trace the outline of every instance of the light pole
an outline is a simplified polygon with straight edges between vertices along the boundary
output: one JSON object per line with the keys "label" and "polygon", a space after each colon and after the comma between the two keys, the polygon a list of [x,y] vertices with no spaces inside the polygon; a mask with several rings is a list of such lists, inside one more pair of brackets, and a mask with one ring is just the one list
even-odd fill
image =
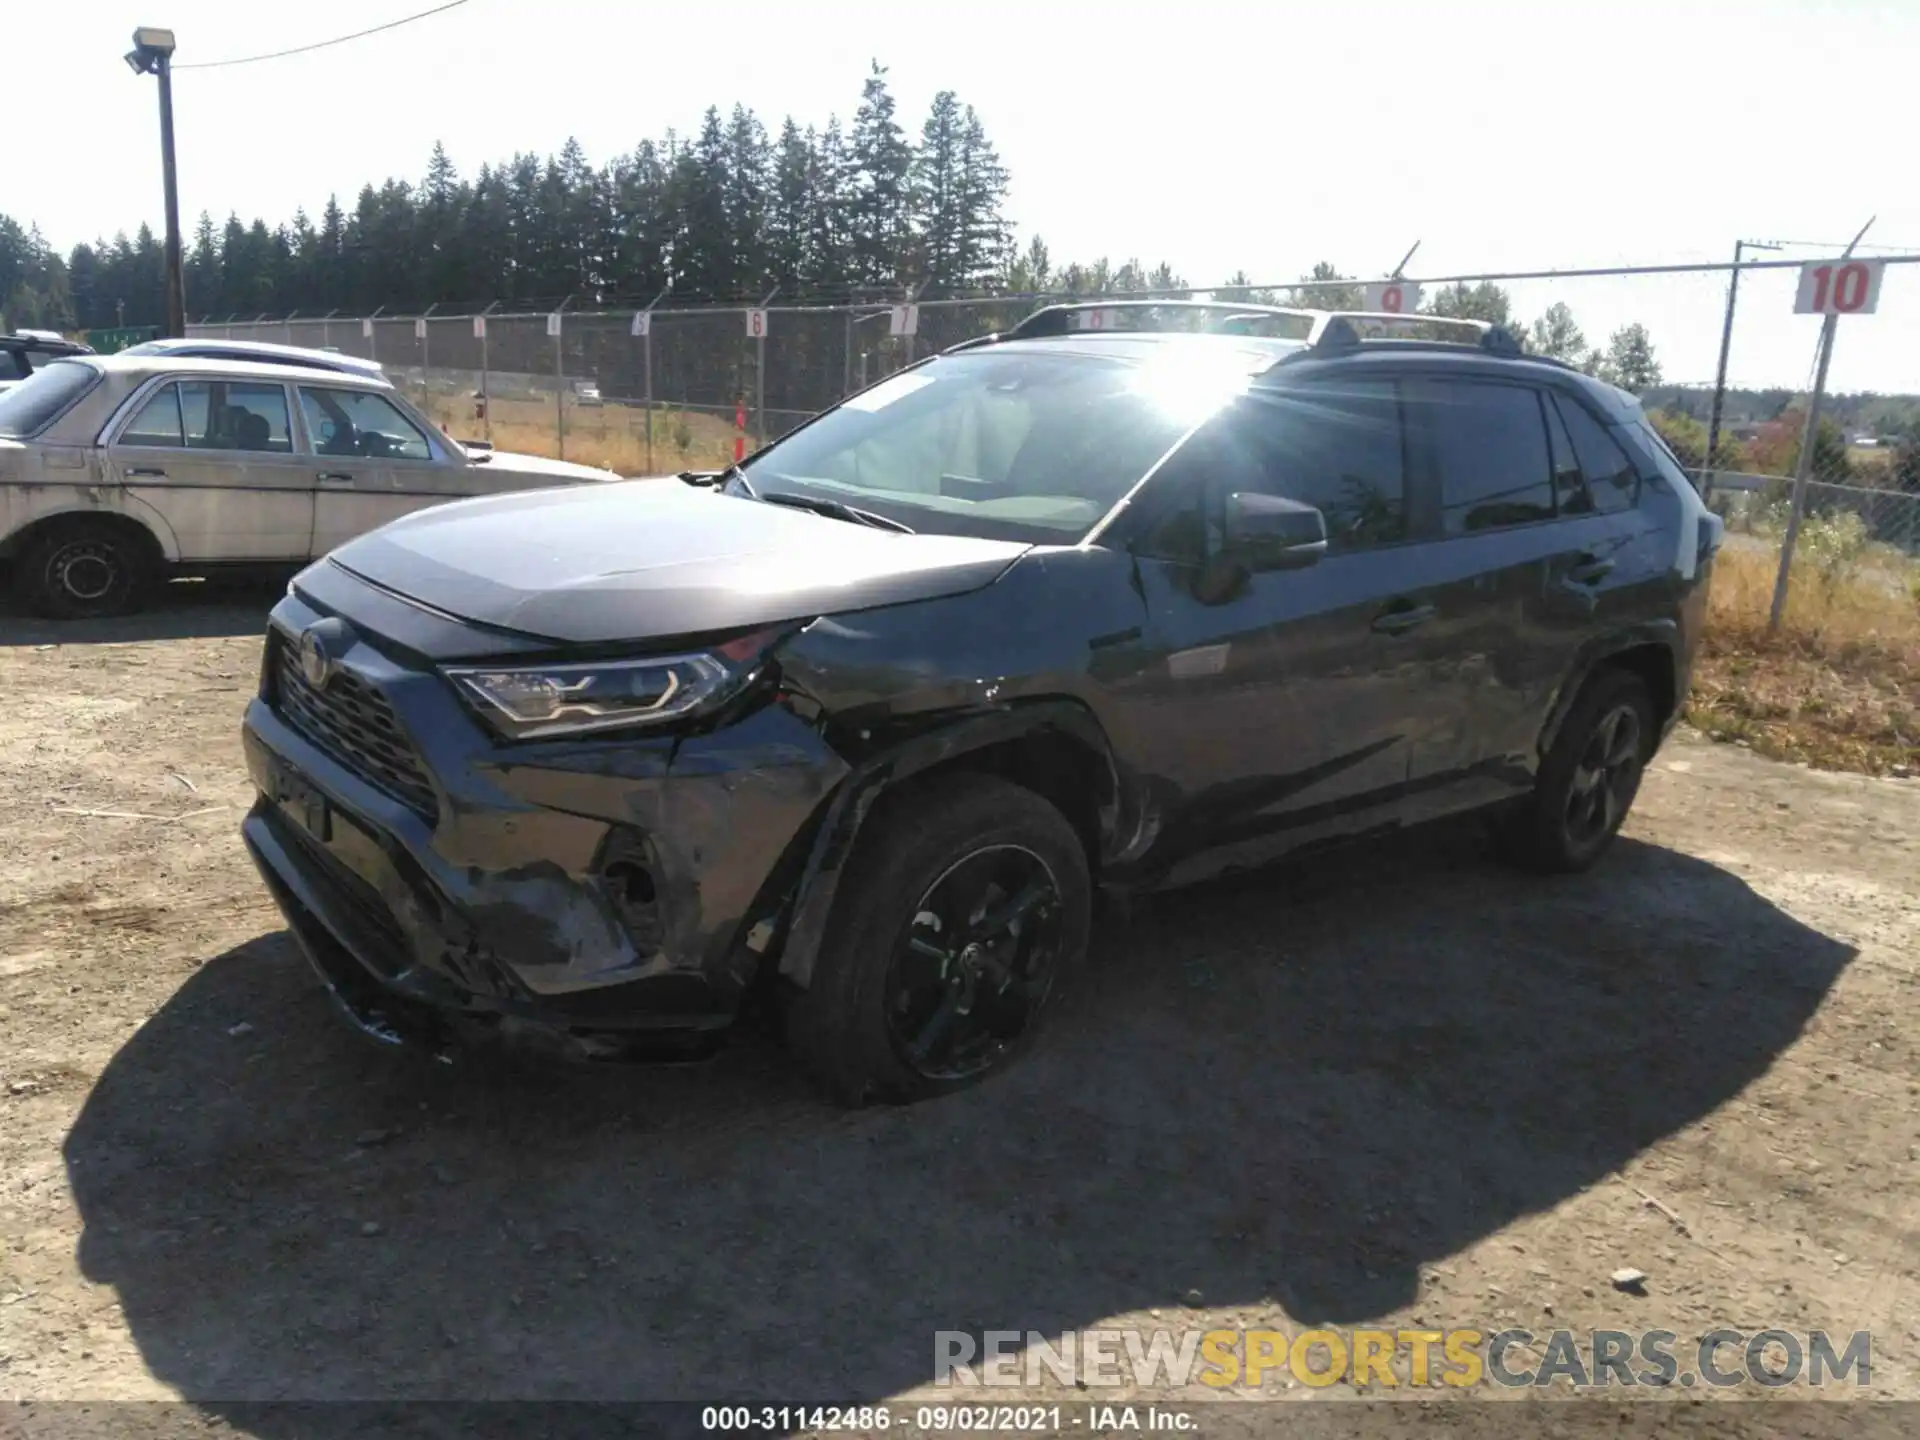
{"label": "light pole", "polygon": [[170,60],[176,46],[172,30],[142,26],[133,32],[133,48],[124,58],[135,74],[155,73],[158,79],[165,210],[165,250],[166,336],[184,337],[185,325],[181,235],[179,221],[170,70]]}
{"label": "light pole", "polygon": [[1783,246],[1767,242],[1736,241],[1733,269],[1730,273],[1729,290],[1715,385],[1710,411],[1706,454],[1703,458],[1702,498],[1710,498],[1716,471],[1715,454],[1718,447],[1740,271],[1739,267],[1744,249],[1779,251]]}

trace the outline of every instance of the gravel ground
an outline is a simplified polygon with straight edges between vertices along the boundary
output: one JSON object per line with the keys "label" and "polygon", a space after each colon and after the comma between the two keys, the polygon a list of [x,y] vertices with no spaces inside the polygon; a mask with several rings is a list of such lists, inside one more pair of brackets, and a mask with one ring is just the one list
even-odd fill
{"label": "gravel ground", "polygon": [[[1808,772],[1682,733],[1660,755],[1622,842],[1593,876],[1539,883],[1493,866],[1471,828],[1442,831],[1158,899],[1099,932],[1092,992],[1032,1061],[1001,1081],[931,1107],[845,1114],[819,1104],[776,1046],[749,1036],[697,1067],[589,1069],[483,1052],[449,1065],[374,1050],[336,1022],[247,863],[235,830],[249,797],[236,735],[269,596],[240,591],[104,628],[0,621],[0,1116],[0,1398],[47,1401],[186,1398],[243,1433],[302,1433],[239,1401],[440,1397],[876,1400],[929,1391],[935,1330],[1340,1325],[1670,1329],[1686,1340],[1716,1326],[1874,1331],[1874,1394],[1920,1399],[1920,1040],[1920,783]],[[1836,1407],[1670,1403],[1622,1411],[1618,1396],[1556,1409],[1631,1434],[1656,1410],[1661,1433],[1800,1434]],[[1273,1407],[1212,1402],[1205,1428],[1252,1433]],[[1607,1277],[1627,1265],[1647,1272],[1645,1295],[1621,1294]],[[1402,1404],[1367,1433],[1398,1433],[1417,1411]]]}

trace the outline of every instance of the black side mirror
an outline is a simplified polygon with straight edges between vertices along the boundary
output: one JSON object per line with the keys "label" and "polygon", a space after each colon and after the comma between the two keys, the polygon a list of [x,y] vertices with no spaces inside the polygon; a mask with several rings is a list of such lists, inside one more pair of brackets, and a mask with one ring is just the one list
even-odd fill
{"label": "black side mirror", "polygon": [[1253,572],[1301,568],[1315,563],[1328,552],[1326,519],[1316,507],[1280,496],[1257,492],[1236,492],[1226,496],[1224,520],[1224,552]]}

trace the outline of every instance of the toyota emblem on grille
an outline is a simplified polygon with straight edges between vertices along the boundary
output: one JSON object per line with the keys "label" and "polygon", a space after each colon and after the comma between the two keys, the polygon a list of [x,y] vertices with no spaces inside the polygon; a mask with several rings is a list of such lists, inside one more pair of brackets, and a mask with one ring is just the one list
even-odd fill
{"label": "toyota emblem on grille", "polygon": [[308,684],[316,690],[325,688],[331,680],[338,663],[340,653],[348,646],[349,637],[341,621],[330,619],[317,622],[301,632],[298,643],[298,658],[301,674]]}

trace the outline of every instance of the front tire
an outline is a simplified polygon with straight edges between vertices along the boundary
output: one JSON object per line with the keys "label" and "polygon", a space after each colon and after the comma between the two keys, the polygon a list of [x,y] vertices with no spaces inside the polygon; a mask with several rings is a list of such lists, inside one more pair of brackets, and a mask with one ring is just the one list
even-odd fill
{"label": "front tire", "polygon": [[837,1104],[907,1103],[958,1090],[1004,1070],[1026,1052],[1063,1002],[1085,960],[1092,891],[1087,856],[1077,833],[1057,809],[1033,792],[989,774],[956,774],[905,787],[885,797],[862,829],[807,989],[790,997],[786,1031],[796,1056]]}
{"label": "front tire", "polygon": [[13,585],[18,601],[35,615],[58,620],[99,618],[124,614],[139,606],[156,571],[152,547],[124,526],[82,519],[53,524],[26,545],[15,562]]}
{"label": "front tire", "polygon": [[1568,714],[1538,774],[1533,794],[1510,820],[1501,838],[1503,854],[1512,864],[1537,873],[1579,873],[1591,867],[1608,848],[1631,807],[1657,738],[1652,704],[1645,682],[1624,670],[1603,670],[1588,683]]}

